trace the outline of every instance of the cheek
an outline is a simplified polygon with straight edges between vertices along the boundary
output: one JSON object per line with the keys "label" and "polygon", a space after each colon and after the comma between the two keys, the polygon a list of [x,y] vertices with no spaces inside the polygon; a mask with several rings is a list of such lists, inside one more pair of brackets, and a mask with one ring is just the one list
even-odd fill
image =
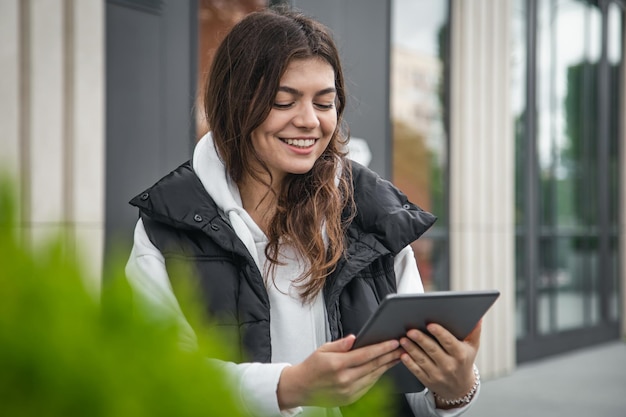
{"label": "cheek", "polygon": [[325,134],[330,135],[336,130],[337,124],[337,118],[336,114],[330,114],[322,119],[321,120],[322,127],[323,129]]}
{"label": "cheek", "polygon": [[286,127],[289,123],[292,118],[288,112],[283,112],[277,111],[273,109],[263,123],[257,128],[265,134],[273,134],[280,131]]}

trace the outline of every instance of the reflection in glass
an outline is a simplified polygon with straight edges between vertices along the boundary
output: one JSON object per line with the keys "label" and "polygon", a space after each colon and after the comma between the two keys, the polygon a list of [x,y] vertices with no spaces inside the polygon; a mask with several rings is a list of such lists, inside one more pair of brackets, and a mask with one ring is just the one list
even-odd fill
{"label": "reflection in glass", "polygon": [[[540,333],[551,333],[599,324],[603,319],[603,305],[602,296],[604,283],[614,279],[610,274],[610,255],[601,249],[608,246],[609,232],[604,225],[607,220],[603,213],[614,211],[617,188],[617,153],[615,148],[608,156],[603,154],[602,143],[616,143],[618,135],[617,111],[619,107],[615,93],[619,84],[618,69],[621,57],[616,48],[609,46],[617,40],[609,34],[609,44],[602,46],[603,15],[595,1],[565,0],[543,0],[538,3],[537,88],[537,113],[538,117],[537,152],[539,171],[539,229],[540,237],[539,272],[536,278],[538,297],[538,324]],[[610,91],[602,90],[601,83],[608,81]],[[608,130],[604,124],[611,119]],[[617,62],[612,65],[607,59]]]}
{"label": "reflection in glass", "polygon": [[424,284],[427,290],[447,288],[448,274],[448,244],[446,194],[447,134],[444,119],[445,66],[447,46],[448,2],[440,0],[393,0],[392,6],[391,85],[390,97],[393,128],[393,182],[415,203],[424,209],[437,215],[439,219],[431,231],[416,242],[413,246]]}
{"label": "reflection in glass", "polygon": [[571,236],[569,237],[547,237],[542,240],[540,247],[541,259],[537,291],[539,300],[538,305],[539,309],[538,314],[541,333],[552,333],[597,324],[600,320],[600,296],[596,279],[588,279],[597,269],[598,261],[597,238],[583,238]]}
{"label": "reflection in glass", "polygon": [[[593,124],[598,120],[596,96],[597,84],[594,72],[599,58],[599,10],[576,0],[539,2],[538,61],[537,75],[538,91],[538,123],[537,142],[540,189],[540,238],[539,273],[537,277],[539,332],[545,333],[585,326],[585,308],[591,289],[598,280],[594,277],[595,269],[590,267],[590,257],[596,253],[585,238],[590,228],[596,224],[595,195],[595,170],[591,169],[596,149],[590,141]],[[571,237],[566,241],[558,237],[565,232]]]}

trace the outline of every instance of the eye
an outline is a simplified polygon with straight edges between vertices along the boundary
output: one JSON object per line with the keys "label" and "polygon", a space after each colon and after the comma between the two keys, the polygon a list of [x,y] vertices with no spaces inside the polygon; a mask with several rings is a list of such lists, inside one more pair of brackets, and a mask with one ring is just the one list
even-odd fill
{"label": "eye", "polygon": [[315,106],[322,110],[330,110],[334,108],[334,103],[328,104],[324,104],[316,103]]}
{"label": "eye", "polygon": [[279,109],[288,109],[293,106],[294,103],[292,102],[288,103],[274,103],[273,106],[274,108]]}

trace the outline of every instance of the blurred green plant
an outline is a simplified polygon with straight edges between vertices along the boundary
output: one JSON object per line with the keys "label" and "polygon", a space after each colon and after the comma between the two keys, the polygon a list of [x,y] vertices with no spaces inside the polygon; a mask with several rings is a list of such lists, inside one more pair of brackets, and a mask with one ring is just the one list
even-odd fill
{"label": "blurred green plant", "polygon": [[101,301],[87,290],[77,259],[73,259],[62,239],[58,238],[33,250],[21,244],[16,228],[14,200],[8,180],[0,178],[0,416],[64,417],[73,416],[107,417],[236,416],[241,415],[223,375],[208,365],[205,354],[221,357],[226,349],[219,341],[218,334],[203,340],[203,349],[193,352],[185,351],[179,347],[178,330],[175,323],[153,323],[133,312],[131,292],[123,276],[109,278],[103,287]]}

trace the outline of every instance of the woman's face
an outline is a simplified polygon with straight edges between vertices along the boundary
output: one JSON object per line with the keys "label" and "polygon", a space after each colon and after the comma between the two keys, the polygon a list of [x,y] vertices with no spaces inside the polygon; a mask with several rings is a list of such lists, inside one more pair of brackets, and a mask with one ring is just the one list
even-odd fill
{"label": "woman's face", "polygon": [[336,91],[334,70],[328,62],[319,58],[296,59],[290,63],[280,81],[278,91],[272,108],[268,116],[261,125],[252,132],[252,143],[261,160],[265,162],[273,176],[274,181],[280,183],[286,174],[302,174],[311,170],[315,162],[322,154],[328,145],[337,125],[337,112],[335,106]]}

